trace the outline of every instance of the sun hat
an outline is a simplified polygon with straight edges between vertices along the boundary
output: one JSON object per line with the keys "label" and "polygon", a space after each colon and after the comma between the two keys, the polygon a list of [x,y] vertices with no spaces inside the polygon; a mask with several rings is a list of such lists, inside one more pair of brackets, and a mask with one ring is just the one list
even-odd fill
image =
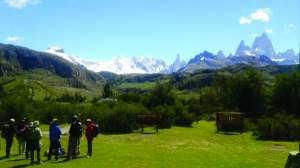
{"label": "sun hat", "polygon": [[38,121],[34,121],[33,124],[35,126],[39,126],[40,122]]}

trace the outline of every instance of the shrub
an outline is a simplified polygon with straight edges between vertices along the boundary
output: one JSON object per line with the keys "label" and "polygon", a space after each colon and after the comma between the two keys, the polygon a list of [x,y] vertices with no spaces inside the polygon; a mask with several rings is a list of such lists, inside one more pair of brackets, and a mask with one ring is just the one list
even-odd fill
{"label": "shrub", "polygon": [[172,123],[172,119],[174,115],[174,112],[167,106],[158,106],[152,109],[154,114],[159,115],[161,118],[161,122],[159,126],[161,128],[171,128]]}
{"label": "shrub", "polygon": [[299,120],[295,118],[295,117],[291,115],[287,116],[283,115],[278,115],[278,114],[272,117],[267,117],[259,119],[258,118],[256,131],[253,133],[256,134],[260,139],[271,140],[297,140],[299,136]]}
{"label": "shrub", "polygon": [[194,118],[193,114],[191,114],[185,111],[182,111],[174,117],[173,124],[177,126],[180,126],[191,127],[193,122],[194,122]]}

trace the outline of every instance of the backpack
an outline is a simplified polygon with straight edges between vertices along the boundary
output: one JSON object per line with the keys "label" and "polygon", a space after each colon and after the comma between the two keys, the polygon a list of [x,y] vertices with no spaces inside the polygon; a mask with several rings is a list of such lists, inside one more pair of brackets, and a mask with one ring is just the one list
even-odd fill
{"label": "backpack", "polygon": [[38,128],[33,128],[29,129],[29,139],[32,140],[40,140],[41,138],[40,129]]}
{"label": "backpack", "polygon": [[99,126],[100,125],[96,124],[95,123],[94,128],[92,133],[93,137],[97,137],[100,132]]}
{"label": "backpack", "polygon": [[79,138],[80,137],[82,136],[82,127],[80,122],[74,122],[76,123],[72,123],[70,130],[70,136]]}
{"label": "backpack", "polygon": [[1,133],[1,137],[5,139],[6,138],[7,138],[8,133],[8,129],[9,125],[5,124],[2,129]]}

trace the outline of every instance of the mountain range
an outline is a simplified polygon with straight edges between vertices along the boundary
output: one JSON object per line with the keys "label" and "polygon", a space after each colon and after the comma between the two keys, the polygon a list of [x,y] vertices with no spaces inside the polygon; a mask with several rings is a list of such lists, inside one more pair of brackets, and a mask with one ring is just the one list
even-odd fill
{"label": "mountain range", "polygon": [[193,72],[200,69],[217,69],[226,67],[237,64],[244,64],[253,66],[257,67],[261,67],[269,65],[289,65],[298,64],[299,58],[296,53],[291,49],[286,50],[288,51],[276,53],[271,40],[267,35],[264,33],[260,36],[256,37],[251,47],[245,44],[243,40],[239,43],[234,55],[231,54],[226,57],[221,50],[216,55],[207,51],[205,51],[197,55],[189,61],[187,65],[179,71],[186,72]]}
{"label": "mountain range", "polygon": [[186,65],[185,61],[181,61],[180,57],[181,56],[177,55],[176,60],[172,64],[168,66],[164,60],[145,57],[139,57],[123,58],[121,57],[115,58],[109,61],[93,61],[83,60],[76,56],[65,53],[63,48],[57,46],[53,46],[48,48],[45,52],[57,55],[74,64],[81,65],[92,71],[96,72],[100,72],[105,71],[112,72],[118,74],[140,74],[163,73],[170,73],[175,72]]}
{"label": "mountain range", "polygon": [[291,49],[286,50],[288,51],[276,53],[271,40],[264,32],[261,36],[256,37],[251,47],[245,44],[243,39],[239,44],[234,55],[230,54],[226,56],[221,49],[216,55],[207,51],[198,54],[192,58],[187,63],[181,60],[179,54],[173,63],[168,66],[164,60],[145,57],[138,57],[124,58],[120,57],[107,61],[93,61],[83,60],[76,56],[65,53],[63,48],[56,46],[48,48],[45,52],[57,55],[74,64],[80,65],[85,67],[89,70],[96,72],[100,72],[105,71],[117,74],[140,74],[163,73],[171,73],[179,71],[184,72],[193,72],[200,69],[217,69],[237,64],[245,64],[258,67],[269,65],[281,65],[298,64],[298,55]]}
{"label": "mountain range", "polygon": [[162,73],[167,74],[177,72],[194,72],[201,69],[218,69],[237,64],[244,64],[258,67],[262,67],[268,65],[283,65],[298,64],[298,57],[294,50],[290,49],[284,52],[275,52],[272,42],[268,36],[265,33],[255,39],[251,48],[242,40],[239,44],[234,54],[225,55],[222,50],[216,54],[206,51],[201,52],[192,58],[186,63],[185,61],[181,60],[178,54],[173,64],[167,65],[165,60],[145,57],[138,57],[124,58],[120,57],[107,61],[95,61],[85,60],[71,54],[66,53],[63,48],[56,46],[50,47],[44,52],[35,51],[24,47],[0,44],[0,73],[3,75],[29,69],[40,68],[44,68],[60,76],[67,78],[90,80],[96,81],[101,80],[101,75],[100,77],[94,74],[101,72],[111,72],[117,74],[145,74]]}

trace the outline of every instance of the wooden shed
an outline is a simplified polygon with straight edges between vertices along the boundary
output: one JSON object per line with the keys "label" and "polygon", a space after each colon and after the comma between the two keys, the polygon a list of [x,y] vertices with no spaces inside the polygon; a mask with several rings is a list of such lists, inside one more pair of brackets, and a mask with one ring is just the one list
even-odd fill
{"label": "wooden shed", "polygon": [[243,113],[235,112],[218,112],[217,115],[216,123],[217,127],[217,131],[232,132],[238,132],[243,133],[244,129],[244,115]]}

